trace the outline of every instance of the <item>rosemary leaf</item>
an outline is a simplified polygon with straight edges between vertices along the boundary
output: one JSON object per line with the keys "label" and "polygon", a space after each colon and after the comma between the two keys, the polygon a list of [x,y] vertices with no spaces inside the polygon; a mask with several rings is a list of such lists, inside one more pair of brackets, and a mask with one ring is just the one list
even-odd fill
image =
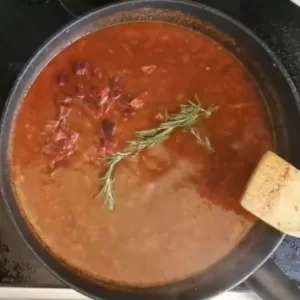
{"label": "rosemary leaf", "polygon": [[194,128],[191,128],[190,130],[191,134],[195,136],[196,140],[197,143],[201,146],[205,148],[209,151],[211,152],[215,152],[215,151],[212,147],[210,141],[207,136],[205,136],[202,138],[198,132],[196,132]]}

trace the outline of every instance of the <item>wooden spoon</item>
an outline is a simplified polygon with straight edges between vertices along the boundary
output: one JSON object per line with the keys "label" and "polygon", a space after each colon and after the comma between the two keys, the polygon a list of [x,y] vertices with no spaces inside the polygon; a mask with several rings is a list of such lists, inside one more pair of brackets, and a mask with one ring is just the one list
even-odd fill
{"label": "wooden spoon", "polygon": [[262,158],[250,179],[248,183],[242,199],[241,204],[244,208],[271,226],[282,232],[296,237],[300,237],[300,171],[271,151],[267,151]]}

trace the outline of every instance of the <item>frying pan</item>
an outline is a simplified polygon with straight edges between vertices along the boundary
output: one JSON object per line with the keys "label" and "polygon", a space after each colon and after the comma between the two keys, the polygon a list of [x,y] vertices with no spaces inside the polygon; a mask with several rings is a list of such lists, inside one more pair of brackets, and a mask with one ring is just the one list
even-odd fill
{"label": "frying pan", "polygon": [[215,10],[205,6],[186,1],[153,0],[124,2],[102,8],[76,20],[64,28],[47,42],[33,57],[18,78],[7,102],[1,125],[0,144],[0,178],[1,190],[7,210],[17,229],[27,244],[44,265],[63,281],[71,287],[86,295],[96,299],[159,299],[163,300],[176,299],[205,299],[223,292],[234,287],[245,280],[247,284],[267,300],[300,300],[300,292],[268,259],[273,252],[283,239],[283,235],[264,224],[259,222],[233,250],[216,264],[202,273],[186,279],[162,285],[150,287],[132,287],[114,283],[93,281],[76,270],[72,270],[54,256],[49,249],[45,248],[35,235],[19,208],[12,187],[9,158],[10,134],[12,130],[14,116],[19,107],[26,92],[40,72],[60,51],[79,38],[102,27],[128,21],[149,20],[164,21],[185,26],[205,34],[220,43],[240,60],[252,75],[262,95],[273,126],[276,152],[300,169],[300,141],[296,136],[300,126],[299,110],[300,102],[299,96],[288,74],[281,64],[263,42],[258,39],[254,34],[237,22],[225,15]]}

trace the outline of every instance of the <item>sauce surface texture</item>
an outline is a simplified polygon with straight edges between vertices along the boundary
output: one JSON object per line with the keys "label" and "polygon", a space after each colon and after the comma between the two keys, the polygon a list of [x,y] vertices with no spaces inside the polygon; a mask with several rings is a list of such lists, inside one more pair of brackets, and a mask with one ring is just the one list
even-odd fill
{"label": "sauce surface texture", "polygon": [[[69,265],[94,278],[126,283],[132,285],[151,285],[164,283],[194,275],[213,265],[237,245],[256,221],[239,206],[239,201],[246,183],[263,153],[273,147],[272,133],[261,97],[250,75],[236,59],[222,47],[208,38],[197,33],[171,24],[145,22],[124,24],[102,29],[77,41],[55,57],[41,73],[30,88],[17,115],[12,140],[12,173],[19,204],[36,233],[55,255]],[[107,168],[99,156],[123,151],[128,141],[133,139],[136,131],[157,127],[167,113],[177,112],[180,106],[196,95],[203,106],[216,105],[220,108],[207,119],[203,118],[196,127],[197,132],[208,137],[215,152],[211,152],[196,143],[195,137],[186,130],[177,130],[165,141],[121,162],[116,169],[114,186],[115,210],[109,213],[101,196],[95,197],[101,188],[99,178]]]}

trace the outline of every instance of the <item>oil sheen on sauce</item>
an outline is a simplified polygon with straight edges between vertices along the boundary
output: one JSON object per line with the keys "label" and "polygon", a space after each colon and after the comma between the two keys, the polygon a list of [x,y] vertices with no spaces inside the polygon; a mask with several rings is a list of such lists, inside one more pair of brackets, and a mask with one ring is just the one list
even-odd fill
{"label": "oil sheen on sauce", "polygon": [[[247,180],[264,152],[273,147],[272,133],[262,100],[249,74],[237,60],[222,47],[208,38],[190,30],[166,23],[143,22],[123,24],[102,29],[77,41],[64,50],[47,65],[30,88],[17,115],[12,140],[12,172],[19,204],[38,237],[54,254],[68,265],[95,279],[108,280],[135,285],[155,285],[186,278],[207,269],[227,254],[239,243],[256,221],[239,206],[239,201]],[[115,139],[111,150],[123,151],[127,141],[133,139],[135,131],[157,127],[159,117],[166,112],[178,111],[180,104],[185,103],[196,94],[205,108],[216,104],[220,107],[210,118],[202,120],[196,129],[208,136],[215,151],[211,153],[196,143],[194,137],[184,130],[175,131],[168,140],[120,163],[115,174],[115,211],[110,213],[103,204],[103,199],[95,198],[100,189],[99,177],[105,170],[105,166],[99,157],[104,150],[101,140],[101,122],[105,119],[113,122]],[[139,97],[142,103],[130,111],[111,109],[97,116],[89,107],[71,104],[71,100],[90,101],[95,93],[103,99],[106,85],[118,83],[129,97]],[[62,113],[70,131],[69,139],[73,139],[71,150],[55,162],[45,154],[45,125],[60,118]],[[68,111],[59,111],[69,107]]]}

